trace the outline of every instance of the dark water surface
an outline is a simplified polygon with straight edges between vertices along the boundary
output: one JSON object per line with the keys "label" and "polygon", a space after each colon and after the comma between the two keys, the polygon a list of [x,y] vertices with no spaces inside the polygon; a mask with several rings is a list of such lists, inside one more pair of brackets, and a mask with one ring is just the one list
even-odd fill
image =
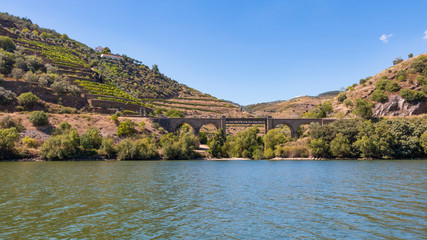
{"label": "dark water surface", "polygon": [[126,162],[28,162],[24,163],[6,162],[0,163],[0,239],[62,239],[66,238],[107,239],[329,239],[427,239],[427,161],[412,161],[192,161]]}

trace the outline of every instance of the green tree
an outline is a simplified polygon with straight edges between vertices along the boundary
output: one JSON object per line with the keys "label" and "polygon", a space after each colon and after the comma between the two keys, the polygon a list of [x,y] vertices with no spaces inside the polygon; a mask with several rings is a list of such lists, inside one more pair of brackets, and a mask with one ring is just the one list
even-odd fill
{"label": "green tree", "polygon": [[278,129],[270,129],[264,137],[264,149],[265,151],[269,149],[272,151],[274,151],[278,145],[283,144],[287,142],[287,140],[286,136],[282,130]]}
{"label": "green tree", "polygon": [[125,137],[130,136],[136,133],[135,127],[136,125],[136,123],[132,122],[132,121],[128,119],[123,122],[122,122],[118,125],[118,129],[117,134],[119,137]]}
{"label": "green tree", "polygon": [[49,124],[48,117],[43,111],[36,111],[32,112],[29,118],[29,121],[35,126],[42,126],[47,125]]}
{"label": "green tree", "polygon": [[424,98],[425,94],[422,92],[409,89],[402,89],[400,92],[400,96],[406,100],[410,102],[416,102],[420,101]]}
{"label": "green tree", "polygon": [[185,115],[180,111],[175,109],[171,109],[169,110],[164,114],[168,117],[173,118],[181,118]]}
{"label": "green tree", "polygon": [[5,51],[12,52],[16,49],[16,46],[12,40],[12,39],[6,36],[0,36],[0,48],[3,48]]}
{"label": "green tree", "polygon": [[419,139],[420,145],[424,151],[425,154],[427,154],[427,131],[425,131],[420,137],[420,141]]}
{"label": "green tree", "polygon": [[218,129],[209,142],[209,148],[208,152],[214,157],[219,158],[224,156],[225,155],[224,150],[224,145],[226,141],[226,140],[223,128],[219,129]]}
{"label": "green tree", "polygon": [[338,133],[335,138],[331,141],[330,148],[330,150],[333,156],[341,158],[344,157],[348,157],[352,155],[351,152],[351,147],[350,142],[342,133]]}
{"label": "green tree", "polygon": [[381,102],[386,102],[388,98],[386,94],[385,96],[384,90],[381,90],[377,89],[373,91],[371,96],[371,100],[374,101],[379,102],[383,103]]}
{"label": "green tree", "polygon": [[356,99],[355,104],[355,108],[354,106],[353,113],[355,114],[359,117],[366,119],[368,119],[372,118],[373,115],[372,110],[373,104],[364,99]]}
{"label": "green tree", "polygon": [[26,92],[28,93],[23,93],[19,96],[17,97],[19,105],[20,105],[28,109],[34,106],[38,103],[40,99],[35,95],[31,92]]}
{"label": "green tree", "polygon": [[3,159],[12,156],[15,150],[15,145],[19,139],[19,133],[17,129],[15,128],[8,128],[6,129],[0,129],[0,159]]}
{"label": "green tree", "polygon": [[95,128],[91,128],[81,135],[80,140],[80,145],[86,150],[94,149],[98,149],[101,145],[102,141],[102,137],[99,130]]}
{"label": "green tree", "polygon": [[328,142],[325,141],[321,138],[317,138],[319,139],[311,139],[309,143],[309,146],[311,150],[312,155],[315,157],[326,157],[330,156],[329,146]]}
{"label": "green tree", "polygon": [[40,151],[40,157],[47,160],[62,160],[73,159],[78,157],[79,151],[79,136],[76,130],[72,129],[68,134],[61,135],[57,135],[50,138],[42,144]]}
{"label": "green tree", "polygon": [[105,47],[104,49],[103,47],[102,53],[105,54],[111,54],[111,50],[107,47]]}

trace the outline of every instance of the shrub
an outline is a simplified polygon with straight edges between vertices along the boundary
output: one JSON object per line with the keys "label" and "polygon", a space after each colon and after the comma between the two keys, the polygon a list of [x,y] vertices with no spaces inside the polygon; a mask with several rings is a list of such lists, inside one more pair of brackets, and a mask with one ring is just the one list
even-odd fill
{"label": "shrub", "polygon": [[58,130],[60,133],[64,133],[68,132],[71,128],[71,126],[68,122],[64,121],[65,122],[60,123],[58,129]]}
{"label": "shrub", "polygon": [[117,151],[114,144],[114,139],[110,138],[103,138],[102,141],[99,152],[102,155],[110,159],[112,159],[116,157],[117,153]]}
{"label": "shrub", "polygon": [[61,107],[57,112],[60,114],[77,114],[78,112],[79,111],[75,108],[69,107]]}
{"label": "shrub", "polygon": [[26,92],[28,93],[23,93],[17,98],[20,105],[26,108],[30,108],[34,106],[38,103],[40,99],[35,95],[31,92]]}
{"label": "shrub", "polygon": [[14,79],[15,78],[17,80],[22,78],[24,75],[24,71],[22,69],[18,68],[13,68],[11,73]]}
{"label": "shrub", "polygon": [[373,77],[368,77],[364,79],[360,79],[359,84],[363,85],[364,84],[370,79]]}
{"label": "shrub", "polygon": [[32,112],[29,118],[30,122],[35,126],[43,126],[48,124],[48,116],[42,111],[35,111],[33,112]]}
{"label": "shrub", "polygon": [[423,73],[425,76],[427,73],[427,56],[423,55],[420,56],[414,59],[411,65],[411,68],[415,70],[416,72]]}
{"label": "shrub", "polygon": [[15,97],[15,93],[11,91],[7,90],[2,87],[0,87],[0,103],[8,103],[12,101]]}
{"label": "shrub", "polygon": [[346,107],[350,107],[354,105],[353,104],[351,100],[350,99],[346,99],[345,101],[344,99],[344,104]]}
{"label": "shrub", "polygon": [[427,154],[427,131],[425,131],[420,137],[420,141],[419,139],[420,145],[423,149],[425,154]]}
{"label": "shrub", "polygon": [[33,84],[38,82],[39,78],[37,75],[37,74],[31,72],[27,72],[24,76],[25,81],[28,83],[29,83]]}
{"label": "shrub", "polygon": [[62,81],[56,81],[50,86],[54,92],[56,92],[58,94],[64,94],[67,90],[69,86],[69,83],[65,81],[61,80]]}
{"label": "shrub", "polygon": [[427,77],[422,75],[418,75],[416,78],[417,83],[422,86],[427,85]]}
{"label": "shrub", "polygon": [[196,139],[192,133],[187,132],[181,133],[178,140],[174,139],[167,138],[166,134],[161,141],[163,157],[168,160],[183,160],[192,159],[199,156],[195,151],[195,143]]}
{"label": "shrub", "polygon": [[397,58],[393,61],[393,65],[399,64],[399,63],[403,62],[403,59],[399,57]]}
{"label": "shrub", "polygon": [[344,93],[340,93],[338,96],[338,100],[341,104],[347,97],[345,93]]}
{"label": "shrub", "polygon": [[406,80],[407,74],[405,70],[399,70],[397,73],[397,80],[401,82],[407,81]]}
{"label": "shrub", "polygon": [[427,85],[423,85],[425,86],[422,86],[421,91],[425,93],[423,94],[427,94]]}
{"label": "shrub", "polygon": [[181,118],[185,115],[180,111],[175,109],[171,109],[169,110],[164,114],[168,117],[173,118]]}
{"label": "shrub", "polygon": [[425,94],[423,92],[407,89],[402,89],[400,92],[400,96],[406,100],[410,102],[416,102],[420,101],[424,98]]}
{"label": "shrub", "polygon": [[385,87],[385,90],[391,92],[396,92],[400,90],[400,88],[399,84],[396,83],[396,82],[389,80],[391,81],[388,81]]}
{"label": "shrub", "polygon": [[3,129],[10,128],[15,128],[20,132],[24,131],[25,129],[25,128],[20,121],[18,122],[16,122],[13,118],[9,116],[5,116],[0,122],[0,128],[5,128]]}
{"label": "shrub", "polygon": [[381,102],[381,103],[387,101],[388,98],[387,95],[385,95],[383,90],[382,90],[377,89],[373,91],[371,98],[372,101]]}
{"label": "shrub", "polygon": [[98,149],[101,145],[102,141],[102,137],[98,129],[94,128],[90,128],[92,129],[88,129],[85,133],[81,135],[80,140],[80,144],[85,150],[94,149]]}
{"label": "shrub", "polygon": [[353,110],[353,113],[360,117],[365,119],[369,119],[372,118],[372,110],[373,104],[364,99],[356,99],[355,106]]}
{"label": "shrub", "polygon": [[159,157],[156,146],[149,139],[145,139],[135,140],[127,138],[123,140],[118,144],[117,149],[117,160],[147,160],[158,159]]}
{"label": "shrub", "polygon": [[349,141],[342,133],[338,133],[335,138],[331,141],[330,146],[330,150],[333,156],[338,157],[343,157],[350,156],[351,154],[351,146]]}
{"label": "shrub", "polygon": [[34,139],[27,136],[23,138],[22,141],[22,142],[26,147],[31,148],[36,148],[37,146],[37,145]]}
{"label": "shrub", "polygon": [[60,135],[54,136],[50,138],[42,144],[40,151],[40,157],[44,159],[51,160],[63,160],[75,158],[78,154],[78,146],[71,135]]}
{"label": "shrub", "polygon": [[14,43],[9,37],[5,36],[0,36],[0,48],[3,48],[5,51],[12,52],[16,49],[16,45]]}
{"label": "shrub", "polygon": [[10,128],[6,129],[0,129],[0,158],[3,159],[12,156],[15,149],[15,145],[18,140],[20,135],[19,134],[18,130],[15,128]]}
{"label": "shrub", "polygon": [[120,123],[118,117],[119,116],[115,114],[111,116],[110,119],[118,126]]}
{"label": "shrub", "polygon": [[117,135],[120,137],[125,137],[130,136],[136,133],[135,127],[136,125],[135,123],[128,119],[127,120],[119,124],[118,127]]}
{"label": "shrub", "polygon": [[321,138],[317,139],[311,139],[310,143],[309,141],[309,146],[311,150],[313,157],[325,157],[329,156],[329,144]]}
{"label": "shrub", "polygon": [[385,88],[388,82],[388,79],[385,79],[381,78],[376,84],[376,86],[375,84],[376,89],[383,90],[385,90]]}

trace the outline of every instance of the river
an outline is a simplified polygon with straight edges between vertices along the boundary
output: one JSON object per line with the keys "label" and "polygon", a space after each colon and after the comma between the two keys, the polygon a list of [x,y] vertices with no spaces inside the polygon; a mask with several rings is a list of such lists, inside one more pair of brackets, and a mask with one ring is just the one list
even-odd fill
{"label": "river", "polygon": [[191,239],[427,239],[427,161],[417,160],[389,161],[143,161],[101,162],[0,162],[0,239],[62,239],[66,238],[89,239],[172,239],[176,238]]}

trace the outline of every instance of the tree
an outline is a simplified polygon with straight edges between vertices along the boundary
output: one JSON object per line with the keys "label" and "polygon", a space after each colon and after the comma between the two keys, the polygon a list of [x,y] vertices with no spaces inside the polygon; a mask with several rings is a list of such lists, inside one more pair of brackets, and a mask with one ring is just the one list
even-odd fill
{"label": "tree", "polygon": [[26,92],[28,93],[23,93],[16,99],[18,99],[18,103],[22,106],[27,108],[31,108],[32,107],[38,103],[40,99],[35,95],[31,92]]}
{"label": "tree", "polygon": [[393,61],[393,65],[399,64],[399,63],[403,62],[403,59],[399,57],[397,58]]}
{"label": "tree", "polygon": [[15,97],[15,93],[9,90],[7,90],[2,87],[0,87],[0,103],[2,103],[2,104],[11,102]]}
{"label": "tree", "polygon": [[80,144],[85,150],[94,149],[98,149],[101,145],[102,141],[102,137],[99,130],[95,128],[89,128],[85,133],[81,135],[80,140]]}
{"label": "tree", "polygon": [[315,157],[327,157],[330,155],[329,150],[329,144],[321,138],[317,139],[311,139],[310,143],[309,141],[309,146],[311,150],[312,155]]}
{"label": "tree", "polygon": [[341,133],[338,133],[335,138],[331,141],[330,148],[330,150],[333,156],[342,158],[343,157],[347,157],[351,156],[351,148],[349,140]]}
{"label": "tree", "polygon": [[119,137],[123,137],[130,136],[136,133],[136,131],[134,127],[136,126],[136,123],[132,122],[132,121],[128,119],[123,122],[122,122],[118,125],[118,129],[117,134]]}
{"label": "tree", "polygon": [[386,102],[388,98],[386,94],[385,96],[384,90],[377,89],[373,91],[371,96],[371,100],[374,101],[379,102],[383,103],[381,102]]}
{"label": "tree", "polygon": [[424,98],[425,94],[422,92],[409,89],[402,89],[400,92],[400,96],[406,100],[410,102],[416,102],[420,101]]}
{"label": "tree", "polygon": [[373,105],[373,104],[364,99],[356,99],[355,106],[353,110],[353,113],[357,115],[357,116],[365,119],[369,119],[373,117],[372,109]]}
{"label": "tree", "polygon": [[184,115],[185,114],[180,111],[175,109],[171,109],[169,110],[164,114],[168,117],[173,118],[182,118]]}
{"label": "tree", "polygon": [[48,120],[48,116],[42,111],[36,111],[32,112],[29,118],[29,121],[35,126],[43,126],[49,124]]}
{"label": "tree", "polygon": [[107,47],[106,47],[102,49],[102,54],[111,54],[111,50]]}
{"label": "tree", "polygon": [[413,56],[413,54],[411,52],[408,56],[408,58],[412,58]]}
{"label": "tree", "polygon": [[264,144],[265,150],[272,149],[270,150],[274,151],[277,145],[284,144],[287,140],[285,134],[279,129],[270,129],[264,137]]}
{"label": "tree", "polygon": [[219,158],[223,156],[224,155],[223,150],[224,143],[226,142],[226,139],[224,135],[224,131],[222,128],[217,131],[209,142],[209,148],[208,152],[214,157]]}
{"label": "tree", "polygon": [[19,135],[20,137],[18,130],[15,128],[9,128],[7,129],[0,129],[0,159],[4,159],[4,158],[9,156],[13,153],[16,142],[19,140]]}
{"label": "tree", "polygon": [[8,37],[4,36],[0,36],[0,48],[3,48],[5,51],[12,52],[16,49],[16,46],[12,40]]}
{"label": "tree", "polygon": [[18,68],[13,68],[11,73],[13,77],[17,80],[23,77],[24,73],[24,71],[22,69]]}
{"label": "tree", "polygon": [[425,131],[420,137],[420,141],[419,139],[420,145],[423,149],[425,154],[427,154],[427,131]]}

